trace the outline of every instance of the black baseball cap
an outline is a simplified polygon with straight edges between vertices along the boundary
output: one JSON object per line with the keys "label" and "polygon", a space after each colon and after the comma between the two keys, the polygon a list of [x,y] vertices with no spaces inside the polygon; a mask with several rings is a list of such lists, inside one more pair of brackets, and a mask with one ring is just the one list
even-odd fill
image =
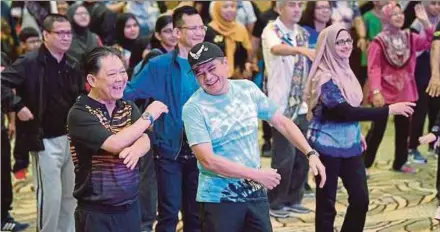
{"label": "black baseball cap", "polygon": [[225,57],[224,53],[221,48],[217,45],[213,43],[207,42],[203,42],[194,46],[189,52],[188,57],[188,61],[190,64],[192,70],[193,70],[198,67],[198,66],[211,61],[215,59],[216,58]]}

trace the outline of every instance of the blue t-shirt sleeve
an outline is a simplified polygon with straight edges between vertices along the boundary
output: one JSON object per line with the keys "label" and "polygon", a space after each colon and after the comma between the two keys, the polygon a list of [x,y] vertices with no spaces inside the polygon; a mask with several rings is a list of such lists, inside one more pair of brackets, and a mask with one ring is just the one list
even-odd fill
{"label": "blue t-shirt sleeve", "polygon": [[321,87],[321,91],[320,100],[325,106],[329,108],[333,108],[338,105],[342,103],[347,102],[346,101],[337,85],[331,80],[322,85]]}
{"label": "blue t-shirt sleeve", "polygon": [[250,85],[250,89],[252,97],[257,107],[258,118],[262,120],[268,121],[272,119],[278,108],[278,106],[269,99],[254,83],[249,81]]}
{"label": "blue t-shirt sleeve", "polygon": [[207,143],[211,142],[211,140],[204,117],[198,109],[193,105],[189,104],[185,104],[183,108],[182,117],[184,124],[186,135],[188,140],[188,144],[191,146],[203,143]]}

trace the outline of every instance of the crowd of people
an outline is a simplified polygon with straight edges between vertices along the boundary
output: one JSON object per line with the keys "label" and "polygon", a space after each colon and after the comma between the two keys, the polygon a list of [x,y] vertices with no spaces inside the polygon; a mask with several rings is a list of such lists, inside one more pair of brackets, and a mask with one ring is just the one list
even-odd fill
{"label": "crowd of people", "polygon": [[[395,133],[395,156],[391,171],[411,175],[418,172],[411,163],[427,163],[427,157],[417,148],[422,144],[429,144],[429,153],[438,153],[436,142],[440,132],[440,1],[354,1],[273,1],[264,13],[255,1],[183,1],[174,6],[152,1],[53,1],[1,2],[2,176],[1,231],[24,231],[30,224],[18,222],[10,214],[13,199],[12,176],[19,181],[27,178],[31,167],[37,202],[37,230],[43,232],[64,231],[153,231],[164,232],[175,231],[181,211],[184,232],[210,231],[272,231],[270,217],[286,218],[315,211],[315,231],[333,231],[336,213],[335,204],[339,177],[348,193],[348,205],[341,231],[363,231],[369,204],[368,178],[390,117],[394,115]],[[316,209],[312,210],[301,204],[305,196],[315,197]],[[271,158],[270,168],[261,168],[260,156]],[[362,121],[372,121],[368,131],[362,131]],[[440,203],[440,178],[437,170],[437,197]],[[434,217],[440,221],[440,205]],[[424,127],[427,116],[429,121],[427,134]],[[308,180],[310,171],[315,181]]]}

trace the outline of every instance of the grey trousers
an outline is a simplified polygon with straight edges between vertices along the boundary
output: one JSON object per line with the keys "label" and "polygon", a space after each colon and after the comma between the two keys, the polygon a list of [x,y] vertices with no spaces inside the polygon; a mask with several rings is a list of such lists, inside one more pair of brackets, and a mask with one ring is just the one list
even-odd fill
{"label": "grey trousers", "polygon": [[37,205],[38,209],[37,216],[37,231],[44,232],[75,232],[74,215],[74,211],[76,207],[76,201],[73,196],[74,182],[74,169],[67,136],[61,136],[56,138],[42,139],[46,150],[38,152],[38,154],[33,156],[35,159],[36,173],[33,175],[37,175]]}
{"label": "grey trousers", "polygon": [[[271,209],[279,209],[285,206],[301,203],[304,193],[304,187],[309,167],[308,160],[304,154],[293,146],[282,134],[272,127],[272,137],[273,141],[272,146],[272,156],[271,167],[277,170],[281,177],[280,185],[268,192],[268,196]],[[305,134],[308,126],[308,122],[305,115],[299,115],[294,123],[299,127],[303,134]]]}

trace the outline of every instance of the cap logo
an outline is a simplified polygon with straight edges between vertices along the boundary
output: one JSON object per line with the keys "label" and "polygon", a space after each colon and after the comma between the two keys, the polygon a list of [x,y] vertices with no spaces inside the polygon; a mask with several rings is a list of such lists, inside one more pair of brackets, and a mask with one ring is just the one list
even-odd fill
{"label": "cap logo", "polygon": [[206,49],[204,45],[202,45],[200,49],[195,53],[193,53],[190,51],[189,53],[193,59],[197,60],[198,59],[199,59],[203,51],[207,51],[208,50],[207,46]]}

